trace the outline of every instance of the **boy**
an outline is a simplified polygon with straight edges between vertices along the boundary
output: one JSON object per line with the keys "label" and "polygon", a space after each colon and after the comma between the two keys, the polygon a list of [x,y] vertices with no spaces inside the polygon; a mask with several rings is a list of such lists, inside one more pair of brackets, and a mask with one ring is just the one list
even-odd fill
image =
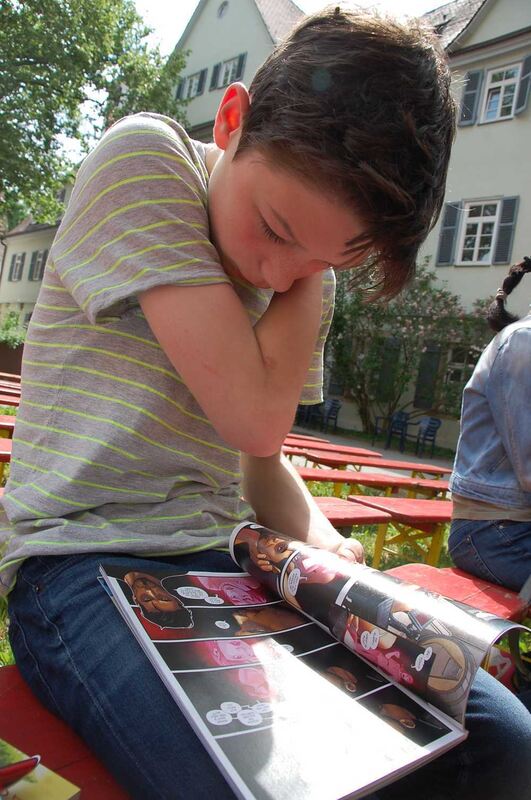
{"label": "boy", "polygon": [[[357,559],[363,558],[358,542],[341,538],[318,511],[304,487],[279,452],[300,398],[312,403],[320,398],[323,343],[332,313],[333,267],[370,272],[384,294],[396,293],[412,273],[417,250],[440,210],[454,123],[448,72],[436,41],[414,25],[403,26],[367,15],[328,11],[304,21],[260,69],[249,92],[239,83],[227,88],[214,123],[214,147],[192,142],[173,120],[142,114],[115,124],[82,165],[69,206],[55,240],[27,340],[23,376],[24,395],[19,414],[10,481],[3,499],[8,519],[0,577],[9,597],[11,643],[20,669],[41,700],[76,729],[134,798],[233,797],[231,792],[97,583],[100,560],[127,563],[133,571],[150,573],[161,560],[182,570],[231,571],[229,556],[220,552],[235,524],[253,512],[240,498],[241,490],[262,524]],[[508,728],[526,741],[517,701],[503,696],[508,711],[471,737],[472,746],[458,748],[468,766],[457,773],[460,755],[451,754],[411,778],[423,796],[436,779],[445,796],[472,797],[472,776],[486,785],[524,796],[515,769],[531,762]],[[499,753],[502,741],[515,766],[501,779],[492,754]],[[488,704],[478,688],[475,695],[476,723]],[[386,792],[411,792],[404,780]]]}

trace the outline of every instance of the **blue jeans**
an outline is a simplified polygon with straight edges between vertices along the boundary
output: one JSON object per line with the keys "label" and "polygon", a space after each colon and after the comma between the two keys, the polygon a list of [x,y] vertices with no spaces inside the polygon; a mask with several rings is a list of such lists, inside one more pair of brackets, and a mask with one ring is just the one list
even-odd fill
{"label": "blue jeans", "polygon": [[[212,800],[234,800],[233,794],[97,580],[99,560],[128,565],[139,571],[149,571],[155,560],[89,555],[31,558],[21,566],[17,582],[9,598],[10,639],[20,671],[43,704],[66,721],[82,738],[131,796],[140,800],[181,800],[207,796]],[[524,800],[531,792],[531,715],[514,696],[487,674],[480,670],[471,691],[466,724],[471,734],[463,744],[407,777],[371,796],[371,800],[410,800],[423,797],[432,800]],[[228,555],[213,551],[157,561],[174,565],[180,570],[235,571]],[[351,757],[356,765],[356,752]]]}
{"label": "blue jeans", "polygon": [[448,546],[451,557],[456,566],[485,580],[499,584],[516,591],[520,590],[531,573],[531,522],[515,522],[504,520],[469,520],[457,519],[452,522]]}

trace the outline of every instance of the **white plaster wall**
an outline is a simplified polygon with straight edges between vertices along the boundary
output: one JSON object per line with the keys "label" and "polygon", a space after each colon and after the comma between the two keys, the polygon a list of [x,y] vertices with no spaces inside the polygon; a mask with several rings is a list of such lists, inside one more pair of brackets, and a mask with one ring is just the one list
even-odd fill
{"label": "white plaster wall", "polygon": [[182,50],[190,50],[183,76],[190,75],[208,67],[204,93],[190,101],[186,109],[186,114],[190,126],[198,125],[214,119],[220,101],[223,95],[224,89],[209,89],[213,66],[217,63],[228,60],[242,53],[248,53],[242,80],[248,87],[257,69],[273,49],[273,42],[253,2],[246,0],[229,0],[228,9],[220,19],[216,14],[222,0],[209,0],[186,40],[182,45]]}
{"label": "white plaster wall", "polygon": [[[531,141],[531,99],[526,111],[512,119],[458,128],[451,159],[445,201],[452,201],[497,198],[505,196],[519,196],[520,200],[511,259],[511,263],[526,255],[531,255],[531,151],[529,145]],[[506,275],[509,265],[491,265],[468,267],[455,266],[435,267],[435,261],[438,245],[440,221],[428,237],[421,251],[420,262],[426,255],[431,257],[430,266],[435,269],[439,280],[446,283],[449,289],[460,296],[465,307],[470,309],[475,299],[488,297],[494,294]],[[518,62],[531,52],[531,36],[516,47],[494,55],[482,54],[461,64],[455,71],[454,84],[459,103],[464,75],[468,69],[482,68],[486,70]],[[510,308],[519,315],[526,313],[531,299],[531,287],[523,283],[511,297]],[[527,24],[531,26],[531,4],[528,0]]]}
{"label": "white plaster wall", "polygon": [[470,33],[463,36],[459,43],[460,47],[467,47],[478,43],[487,41],[521,29],[530,25],[531,5],[530,0],[490,0],[485,9],[481,10],[477,18],[477,24],[472,24]]}
{"label": "white plaster wall", "polygon": [[[36,250],[49,250],[56,232],[57,228],[50,228],[32,233],[16,235],[5,240],[6,248],[0,285],[0,305],[11,304],[28,304],[31,310],[36,300],[42,281],[28,281],[32,253]],[[8,280],[12,254],[26,252],[26,257],[24,265],[22,279],[13,283]]]}

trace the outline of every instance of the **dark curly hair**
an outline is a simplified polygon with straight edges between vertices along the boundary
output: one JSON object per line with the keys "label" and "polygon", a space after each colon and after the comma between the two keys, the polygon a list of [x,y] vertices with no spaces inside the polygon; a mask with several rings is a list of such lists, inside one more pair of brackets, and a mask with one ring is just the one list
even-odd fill
{"label": "dark curly hair", "polygon": [[366,233],[348,243],[353,255],[365,262],[365,269],[355,271],[354,277],[365,278],[369,272],[380,296],[392,297],[413,277],[419,247],[438,218],[443,200],[448,163],[455,130],[455,105],[450,92],[450,75],[445,55],[436,35],[417,20],[399,21],[360,10],[350,12],[331,7],[302,21],[261,66],[250,85],[251,105],[245,119],[236,157],[250,148],[258,148],[276,164],[295,172],[324,192],[338,195],[364,219]]}
{"label": "dark curly hair", "polygon": [[502,286],[497,292],[494,300],[489,307],[487,315],[487,320],[492,330],[498,332],[511,323],[518,321],[519,317],[508,312],[505,306],[505,302],[507,297],[520,282],[525,274],[531,272],[531,257],[525,256],[521,261],[511,266],[507,275],[503,282]]}

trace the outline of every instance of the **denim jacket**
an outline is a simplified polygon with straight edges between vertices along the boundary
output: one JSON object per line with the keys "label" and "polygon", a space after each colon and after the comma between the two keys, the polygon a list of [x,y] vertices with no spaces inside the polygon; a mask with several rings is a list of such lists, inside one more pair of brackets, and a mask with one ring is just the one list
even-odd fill
{"label": "denim jacket", "polygon": [[461,429],[450,487],[451,491],[457,495],[509,508],[531,508],[531,313],[521,320],[504,328],[491,342],[482,354],[463,394]]}

